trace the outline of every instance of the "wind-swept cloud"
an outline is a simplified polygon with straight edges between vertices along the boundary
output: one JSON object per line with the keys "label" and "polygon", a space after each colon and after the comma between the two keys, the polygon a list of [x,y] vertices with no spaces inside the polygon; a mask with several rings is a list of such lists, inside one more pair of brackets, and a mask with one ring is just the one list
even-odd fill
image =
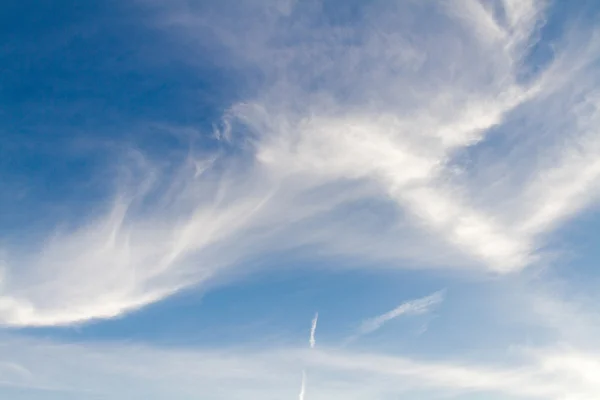
{"label": "wind-swept cloud", "polygon": [[[317,327],[318,319],[318,312],[317,312],[311,322],[310,336],[309,341],[310,348],[313,349],[315,348],[316,342],[315,336]],[[307,376],[306,371],[304,368],[302,372],[302,376],[301,387],[299,397],[300,400],[304,400],[305,395],[306,391],[306,384]]]}
{"label": "wind-swept cloud", "polygon": [[[543,1],[498,1],[459,0],[448,2],[367,2],[352,21],[334,23],[325,6],[288,3],[241,2],[232,16],[216,5],[153,1],[137,4],[162,8],[155,26],[187,45],[180,59],[192,64],[208,37],[221,48],[219,63],[259,73],[262,78],[248,98],[233,102],[223,117],[227,132],[217,136],[216,153],[166,169],[151,161],[135,168],[132,180],[114,190],[113,203],[90,210],[90,217],[57,233],[51,229],[45,241],[5,249],[0,292],[0,324],[16,326],[64,325],[117,316],[160,300],[193,285],[210,285],[245,271],[250,259],[307,245],[317,253],[356,258],[362,265],[457,267],[504,273],[520,271],[540,259],[545,234],[595,201],[600,177],[597,161],[600,154],[595,132],[598,86],[596,28],[583,24],[552,42],[553,56],[539,64],[531,50],[541,43],[541,29],[553,4]],[[502,142],[487,158],[490,140]],[[531,162],[530,151],[548,162]],[[570,137],[560,146],[552,146],[563,139],[566,128]],[[381,215],[370,225],[363,216]],[[588,38],[573,45],[572,37]],[[378,205],[367,210],[362,203]]]}
{"label": "wind-swept cloud", "polygon": [[322,400],[334,398],[361,399],[386,399],[391,395],[424,396],[428,398],[447,398],[468,399],[470,394],[492,395],[537,400],[558,400],[568,398],[575,400],[592,400],[600,394],[600,385],[593,372],[599,368],[596,354],[557,348],[526,349],[518,361],[496,365],[462,362],[421,360],[375,353],[342,352],[329,349],[304,349],[282,348],[275,350],[212,349],[208,350],[160,349],[142,346],[108,345],[70,345],[5,337],[0,352],[4,360],[31,372],[26,376],[6,374],[0,382],[0,391],[15,385],[30,394],[55,393],[76,394],[81,398],[106,397],[122,399],[153,394],[153,398],[164,399],[199,395],[216,399],[263,399],[292,398],[297,387],[297,372],[295,366],[304,361],[313,372],[311,382],[311,399]]}
{"label": "wind-swept cloud", "polygon": [[311,322],[310,338],[309,340],[310,348],[314,348],[316,344],[316,340],[315,338],[318,320],[319,315],[317,312]]}
{"label": "wind-swept cloud", "polygon": [[299,400],[303,400],[305,399],[306,389],[306,373],[304,369],[302,372],[301,388],[300,389],[299,396]]}
{"label": "wind-swept cloud", "polygon": [[427,296],[417,299],[404,302],[390,311],[366,320],[362,322],[358,330],[348,341],[352,341],[357,339],[360,337],[376,331],[389,321],[404,315],[422,315],[430,312],[437,306],[443,302],[445,295],[445,291],[439,291]]}
{"label": "wind-swept cloud", "polygon": [[[89,180],[114,183],[111,188],[79,201],[78,212],[50,215],[16,233],[0,228],[0,328],[0,368],[0,398],[114,399],[149,398],[156,399],[273,400],[277,399],[348,400],[508,398],[522,400],[596,400],[600,398],[600,315],[594,309],[595,254],[580,264],[546,263],[549,239],[556,243],[562,224],[594,207],[600,195],[600,32],[584,5],[540,0],[358,1],[243,0],[215,2],[192,0],[134,0],[124,8],[112,7],[110,17],[92,15],[84,35],[70,28],[49,40],[57,62],[69,64],[56,86],[23,79],[28,92],[43,96],[23,105],[38,104],[60,117],[75,114],[100,141],[102,127],[86,113],[124,88],[128,78],[144,89],[126,99],[132,115],[121,115],[122,131],[136,131],[121,141],[115,134]],[[203,303],[200,318],[188,315],[177,299],[168,305],[169,321],[161,320],[165,308],[151,309],[128,320],[77,329],[21,330],[26,327],[62,327],[121,316],[187,290],[205,291],[255,273],[270,286],[231,288]],[[353,340],[387,328],[402,318],[439,313],[435,332],[401,339],[383,334],[374,347]],[[445,289],[401,304],[362,322],[356,310],[375,309],[371,300],[389,286],[394,293],[434,286],[450,290],[453,301],[445,303]],[[289,316],[307,313],[303,306],[314,301],[328,317],[327,343],[317,340],[318,312],[298,337],[287,338]],[[67,75],[73,79],[68,85],[75,104],[95,104],[63,115],[60,101],[48,108],[47,87],[57,88]],[[228,329],[228,335],[214,335],[224,321],[224,302],[251,320],[252,329]],[[156,86],[174,92],[172,73],[186,92],[161,110],[145,95]],[[116,81],[115,87],[96,96],[77,80],[94,62],[93,79]],[[27,109],[1,114],[2,131],[30,129]],[[39,202],[73,204],[66,171],[52,197]],[[104,48],[119,44],[129,42],[114,59],[102,60]],[[44,50],[38,69],[59,72]],[[64,128],[43,120],[31,122],[52,134]],[[148,319],[160,334],[137,331]],[[102,35],[101,47],[87,46],[90,35]],[[40,45],[16,41],[7,46],[19,50]],[[145,53],[135,62],[121,62],[131,51]],[[2,199],[1,212],[24,211]],[[41,165],[24,162],[18,178]],[[220,96],[215,115],[203,107]],[[78,65],[80,48],[94,56]],[[118,29],[107,36],[103,24],[114,24]],[[345,269],[343,273],[323,275],[324,269]],[[156,129],[169,138],[154,142]],[[305,276],[289,269],[311,268]],[[13,168],[12,155],[0,168]],[[225,324],[244,323],[233,316]],[[59,148],[50,157],[64,157]]]}
{"label": "wind-swept cloud", "polygon": [[[155,203],[149,215],[140,211],[141,203],[148,199],[144,193],[133,193],[129,199],[118,199],[108,214],[71,231],[56,234],[44,244],[39,252],[33,255],[21,255],[5,262],[0,300],[0,315],[6,325],[60,325],[79,322],[97,318],[109,318],[163,298],[185,287],[211,278],[217,270],[231,264],[243,251],[231,258],[221,251],[215,252],[212,248],[244,228],[269,200],[269,191],[256,192],[256,197],[233,197],[229,183],[218,183],[221,196],[204,192],[209,187],[217,189],[209,180],[194,186],[186,175],[183,190],[173,186],[178,192],[168,192]],[[193,173],[190,167],[186,173]]]}

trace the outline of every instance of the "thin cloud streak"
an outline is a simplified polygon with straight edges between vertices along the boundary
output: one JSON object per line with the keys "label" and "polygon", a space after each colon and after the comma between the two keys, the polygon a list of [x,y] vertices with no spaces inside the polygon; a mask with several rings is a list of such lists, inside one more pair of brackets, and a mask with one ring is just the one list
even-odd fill
{"label": "thin cloud streak", "polygon": [[299,400],[303,400],[305,399],[306,387],[306,373],[304,369],[302,372],[302,377],[301,386],[299,394]]}
{"label": "thin cloud streak", "polygon": [[317,326],[319,314],[317,312],[312,320],[309,340],[310,348],[314,348],[316,343],[315,335],[316,333]]}
{"label": "thin cloud streak", "polygon": [[388,322],[404,315],[420,315],[430,313],[433,309],[444,301],[445,295],[445,290],[442,290],[425,297],[405,302],[387,312],[372,318],[370,318],[362,322],[356,333],[346,340],[346,344],[356,340],[365,335],[375,332]]}
{"label": "thin cloud streak", "polygon": [[[318,311],[313,318],[311,322],[311,327],[310,332],[309,343],[310,349],[314,349],[316,344],[315,336],[317,327],[319,313],[318,315]],[[299,396],[300,400],[304,400],[305,395],[306,391],[306,370],[302,370],[302,379],[300,392]]]}

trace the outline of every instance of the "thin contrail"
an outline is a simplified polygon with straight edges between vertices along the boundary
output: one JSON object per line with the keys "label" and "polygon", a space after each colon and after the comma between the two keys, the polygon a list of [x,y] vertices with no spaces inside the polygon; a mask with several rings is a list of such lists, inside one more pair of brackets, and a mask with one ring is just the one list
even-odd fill
{"label": "thin contrail", "polygon": [[311,349],[314,348],[316,343],[315,336],[318,320],[318,312],[317,312],[314,317],[312,321],[311,329],[310,334],[309,344]]}
{"label": "thin contrail", "polygon": [[[311,324],[310,336],[309,340],[310,348],[314,349],[316,342],[315,336],[317,327],[318,319],[318,311],[314,317]],[[302,370],[302,379],[300,391],[299,396],[299,400],[304,400],[306,391],[306,370]]]}
{"label": "thin contrail", "polygon": [[428,313],[436,306],[444,301],[446,291],[444,289],[425,297],[405,302],[401,304],[392,310],[378,316],[363,321],[356,333],[347,339],[343,342],[347,344],[363,336],[376,331],[389,321],[404,315],[419,315]]}
{"label": "thin contrail", "polygon": [[306,382],[306,373],[304,369],[302,372],[302,378],[301,387],[299,395],[299,400],[304,400],[305,396]]}

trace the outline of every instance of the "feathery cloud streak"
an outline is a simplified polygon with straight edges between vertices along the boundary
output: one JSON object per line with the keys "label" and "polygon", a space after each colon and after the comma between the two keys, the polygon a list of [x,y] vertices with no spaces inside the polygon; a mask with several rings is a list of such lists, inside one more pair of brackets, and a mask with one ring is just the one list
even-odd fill
{"label": "feathery cloud streak", "polygon": [[317,312],[311,322],[310,338],[309,340],[310,348],[314,348],[316,344],[316,341],[315,336],[317,327],[318,319],[319,314]]}
{"label": "feathery cloud streak", "polygon": [[600,393],[600,387],[594,371],[600,369],[597,354],[561,348],[524,349],[520,361],[502,365],[427,361],[372,353],[343,352],[327,349],[299,349],[281,348],[277,350],[253,351],[218,349],[206,350],[166,350],[139,346],[105,345],[100,346],[64,345],[46,342],[5,338],[1,351],[4,359],[11,363],[14,373],[4,373],[0,385],[0,394],[3,387],[23,387],[35,393],[47,391],[111,397],[116,399],[127,398],[132,393],[139,395],[151,394],[158,399],[201,394],[216,399],[273,399],[293,396],[297,380],[296,364],[303,361],[313,372],[311,382],[311,398],[318,400],[332,398],[365,399],[384,399],[391,394],[422,395],[432,398],[447,398],[449,394],[461,399],[473,393],[510,396],[518,398],[556,400],[568,398],[575,400],[591,400]]}
{"label": "feathery cloud streak", "polygon": [[361,336],[374,332],[379,329],[388,322],[403,315],[419,315],[428,313],[436,306],[443,302],[445,294],[445,291],[438,291],[428,296],[421,298],[405,302],[401,304],[392,310],[378,316],[363,321],[357,332],[352,338],[355,339]]}

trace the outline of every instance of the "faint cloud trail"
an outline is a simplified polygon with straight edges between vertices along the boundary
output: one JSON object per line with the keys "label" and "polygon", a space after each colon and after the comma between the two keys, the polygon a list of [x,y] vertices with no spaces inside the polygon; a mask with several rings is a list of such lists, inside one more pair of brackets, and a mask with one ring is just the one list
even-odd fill
{"label": "faint cloud trail", "polygon": [[428,296],[417,299],[404,302],[395,308],[387,312],[372,318],[370,318],[362,322],[357,332],[345,341],[345,345],[363,336],[373,332],[381,328],[387,322],[403,315],[420,315],[428,313],[436,306],[443,302],[445,297],[445,290],[440,290]]}
{"label": "faint cloud trail", "polygon": [[305,398],[306,380],[306,372],[304,369],[302,372],[302,378],[301,387],[299,395],[299,400],[304,400]]}
{"label": "faint cloud trail", "polygon": [[[319,314],[317,312],[312,320],[310,333],[309,344],[311,349],[315,349],[316,341],[315,336],[317,327]],[[301,386],[299,394],[299,400],[304,400],[306,391],[306,371],[304,368],[302,372],[302,377]]]}
{"label": "faint cloud trail", "polygon": [[315,336],[318,321],[318,317],[319,315],[317,311],[312,321],[311,329],[310,334],[310,339],[309,341],[311,350],[313,348],[314,348],[316,343]]}

